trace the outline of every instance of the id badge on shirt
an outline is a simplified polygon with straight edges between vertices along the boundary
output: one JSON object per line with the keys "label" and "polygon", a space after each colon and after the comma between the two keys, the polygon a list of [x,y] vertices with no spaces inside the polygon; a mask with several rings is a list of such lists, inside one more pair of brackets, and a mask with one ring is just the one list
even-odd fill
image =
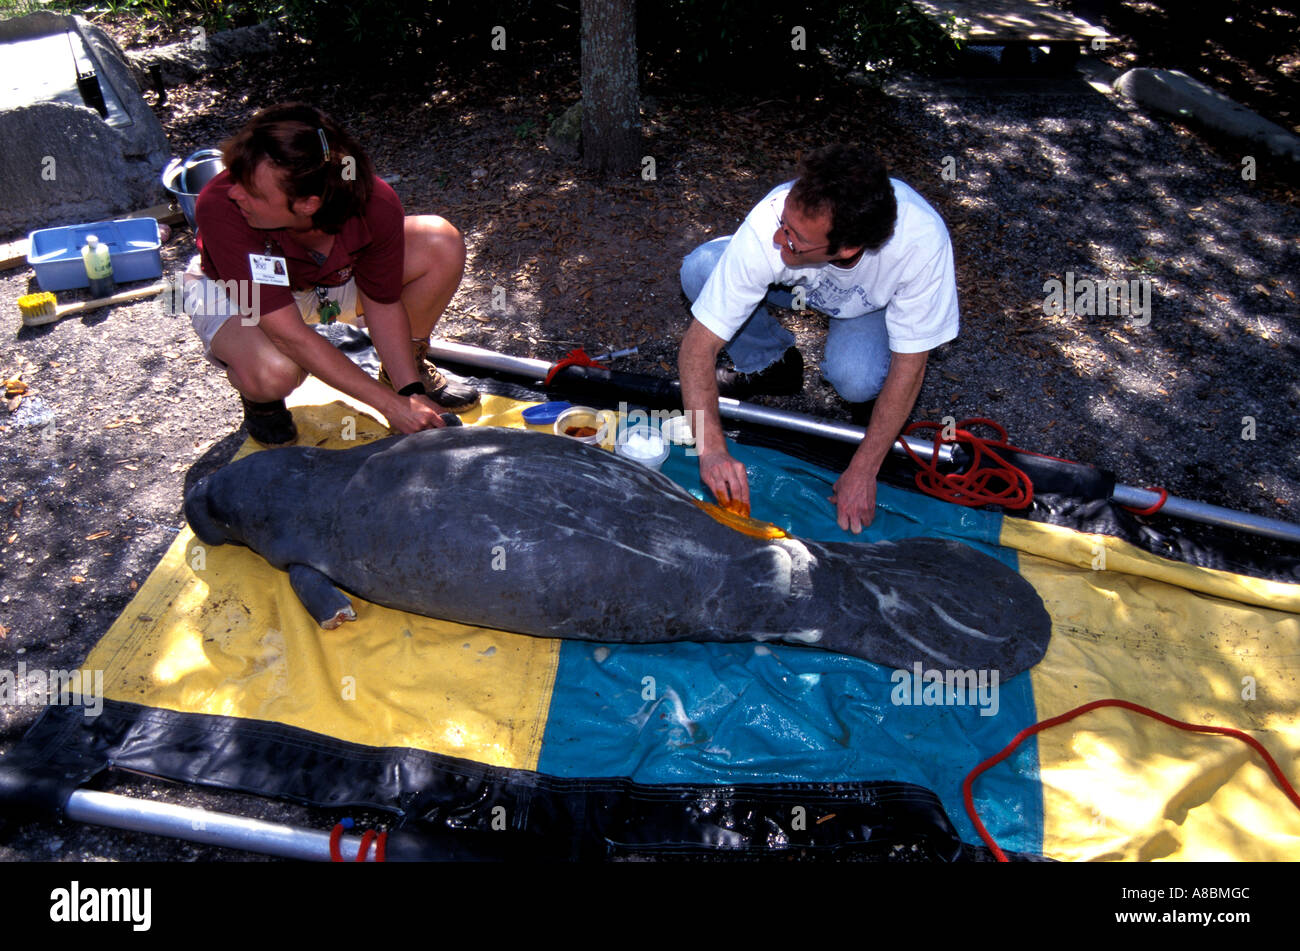
{"label": "id badge on shirt", "polygon": [[264,254],[249,253],[249,260],[252,279],[255,283],[270,284],[288,287],[290,284],[287,272],[287,264],[285,258]]}

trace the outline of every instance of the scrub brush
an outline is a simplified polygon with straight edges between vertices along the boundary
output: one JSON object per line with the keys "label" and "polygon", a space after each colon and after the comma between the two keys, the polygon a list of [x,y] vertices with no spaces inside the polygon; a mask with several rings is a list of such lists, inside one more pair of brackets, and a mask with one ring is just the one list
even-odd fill
{"label": "scrub brush", "polygon": [[102,307],[153,296],[168,288],[167,283],[159,282],[142,288],[119,292],[111,296],[67,305],[58,305],[54,293],[44,292],[19,296],[18,303],[23,325],[33,327],[52,323],[68,316]]}

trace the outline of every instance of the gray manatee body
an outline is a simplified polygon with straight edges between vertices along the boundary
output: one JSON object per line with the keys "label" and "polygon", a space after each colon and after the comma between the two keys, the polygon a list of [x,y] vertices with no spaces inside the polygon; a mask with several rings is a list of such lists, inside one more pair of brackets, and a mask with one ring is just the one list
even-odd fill
{"label": "gray manatee body", "polygon": [[1004,680],[1041,660],[1050,635],[1050,619],[1032,585],[1000,562],[956,541],[923,538],[871,543],[819,543],[793,538],[758,540],[715,521],[668,477],[602,450],[548,434],[488,427],[448,427],[340,451],[293,447],[255,453],[197,482],[186,496],[185,517],[203,543],[243,543],[289,574],[293,587],[317,621],[328,628],[356,615],[335,584],[372,602],[421,615],[531,635],[624,643],[775,640],[836,651],[897,668],[997,669]]}

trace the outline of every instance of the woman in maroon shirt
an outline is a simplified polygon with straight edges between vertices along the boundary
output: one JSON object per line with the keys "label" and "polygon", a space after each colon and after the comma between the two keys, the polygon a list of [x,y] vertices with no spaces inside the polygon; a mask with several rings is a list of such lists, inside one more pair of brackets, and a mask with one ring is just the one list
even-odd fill
{"label": "woman in maroon shirt", "polygon": [[[292,103],[265,108],[223,147],[226,170],[205,186],[196,203],[200,258],[187,277],[186,308],[211,360],[222,367],[243,401],[249,434],[265,445],[283,445],[296,439],[296,428],[283,400],[309,373],[380,411],[394,429],[405,433],[443,425],[439,412],[465,410],[478,402],[477,390],[435,368],[427,358],[428,336],[460,284],[465,262],[465,246],[457,228],[438,216],[406,216],[393,189],[376,177],[366,154],[332,119],[312,106]],[[362,315],[385,368],[376,382],[306,325],[310,321],[354,320]]]}

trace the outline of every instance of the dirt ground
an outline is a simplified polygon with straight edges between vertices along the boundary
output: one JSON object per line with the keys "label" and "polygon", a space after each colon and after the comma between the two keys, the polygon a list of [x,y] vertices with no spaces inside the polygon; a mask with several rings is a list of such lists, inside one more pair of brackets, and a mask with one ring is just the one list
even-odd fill
{"label": "dirt ground", "polygon": [[[512,76],[504,93],[491,74],[397,86],[360,73],[323,77],[286,57],[272,68],[244,63],[175,90],[156,112],[177,155],[216,145],[262,105],[297,97],[317,103],[349,126],[412,213],[439,213],[462,229],[470,252],[465,281],[436,331],[441,337],[517,355],[555,360],[578,344],[592,353],[638,345],[623,369],[674,376],[677,343],[690,317],[676,278],[680,258],[701,241],[731,232],[762,193],[794,175],[799,150],[830,140],[875,142],[897,176],[915,186],[945,218],[954,239],[963,324],[960,338],[934,352],[914,418],[993,416],[1025,448],[1105,466],[1130,485],[1162,485],[1179,495],[1289,521],[1300,521],[1300,462],[1293,446],[1300,394],[1296,381],[1299,206],[1291,172],[1260,157],[1257,178],[1242,179],[1240,150],[1138,112],[1080,82],[1074,94],[896,95],[848,81],[820,90],[761,100],[652,83],[644,91],[645,154],[654,158],[655,177],[600,182],[549,152],[542,141],[549,120],[578,98],[576,65],[561,55]],[[21,331],[0,341],[0,372],[30,387],[18,409],[0,419],[0,657],[46,669],[75,667],[124,607],[181,529],[183,486],[228,459],[243,439],[237,396],[203,357],[187,320],[144,302]],[[0,824],[0,859],[235,858],[230,853],[44,821]],[[1121,316],[1055,317],[1044,314],[1044,282],[1068,273],[1150,281],[1151,321],[1142,327]],[[848,411],[816,371],[826,321],[814,314],[785,314],[809,366],[802,395],[763,403],[841,419]],[[0,748],[11,748],[37,715],[36,707],[0,706]],[[16,298],[34,289],[28,268],[0,273],[0,307],[18,324]],[[182,224],[163,250],[170,274],[194,254],[193,236]],[[144,794],[204,804],[211,796],[149,783]],[[250,803],[251,814],[279,814],[283,807]]]}

